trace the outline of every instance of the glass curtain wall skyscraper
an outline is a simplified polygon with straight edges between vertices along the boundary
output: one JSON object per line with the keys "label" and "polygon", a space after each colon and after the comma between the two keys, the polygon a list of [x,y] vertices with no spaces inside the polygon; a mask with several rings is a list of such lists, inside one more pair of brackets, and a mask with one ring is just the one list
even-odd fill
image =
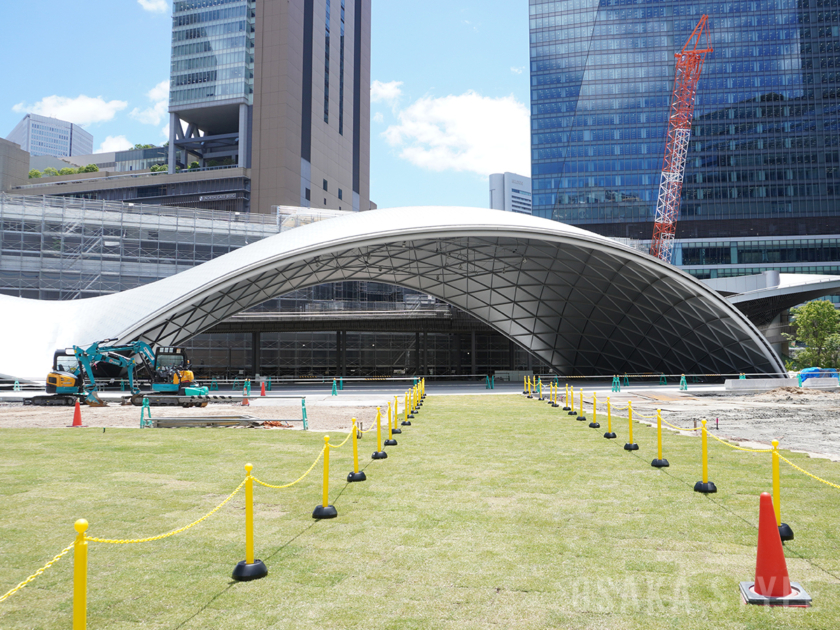
{"label": "glass curtain wall skyscraper", "polygon": [[[676,239],[693,239],[691,254],[673,261],[699,276],[717,275],[692,264],[722,257],[731,265],[748,264],[742,272],[800,263],[812,273],[822,271],[813,261],[836,269],[838,262],[824,260],[821,240],[803,241],[802,237],[840,235],[840,3],[836,0],[757,0],[753,2],[664,0],[530,0],[533,214],[581,226],[611,237],[651,239],[674,73],[674,59],[703,14],[708,14],[713,52],[708,56],[699,85]],[[771,252],[774,248],[745,246],[745,240],[786,237],[799,237],[790,252],[739,261],[738,250]],[[728,240],[739,241],[734,251]]]}

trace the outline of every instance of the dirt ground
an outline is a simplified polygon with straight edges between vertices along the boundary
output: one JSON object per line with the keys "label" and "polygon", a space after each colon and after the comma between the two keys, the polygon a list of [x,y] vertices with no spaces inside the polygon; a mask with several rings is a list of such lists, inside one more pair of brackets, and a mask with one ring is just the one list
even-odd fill
{"label": "dirt ground", "polygon": [[664,400],[654,392],[632,395],[634,410],[647,415],[654,415],[656,408],[662,409],[662,418],[678,426],[690,427],[706,418],[709,429],[719,436],[746,443],[753,443],[769,448],[772,439],[779,439],[781,448],[824,456],[840,462],[840,392],[826,392],[786,387],[755,395],[730,396],[724,395],[682,396],[675,400]]}
{"label": "dirt ground", "polygon": [[[206,408],[152,407],[153,417],[180,418],[209,418],[215,416],[246,416],[264,420],[300,420],[302,416],[300,401],[260,401],[244,408],[238,403],[214,403]],[[307,417],[310,431],[348,431],[354,416],[366,429],[375,421],[378,401],[362,401],[346,406],[340,406],[307,400]],[[35,407],[12,403],[0,403],[0,428],[63,428],[71,425],[74,411],[72,407]],[[96,428],[139,428],[141,408],[132,406],[122,406],[112,403],[107,408],[81,407],[82,421],[85,426]],[[298,430],[302,428],[302,422],[294,422],[291,426]]]}

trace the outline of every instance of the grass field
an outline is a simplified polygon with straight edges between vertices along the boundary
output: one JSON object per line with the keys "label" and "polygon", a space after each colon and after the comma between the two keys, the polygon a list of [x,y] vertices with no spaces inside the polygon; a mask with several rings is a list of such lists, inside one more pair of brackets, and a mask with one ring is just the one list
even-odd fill
{"label": "grass field", "polygon": [[[350,443],[332,454],[332,502],[340,512],[336,520],[315,522],[310,514],[320,500],[320,465],[305,481],[285,491],[255,487],[256,554],[269,568],[268,578],[251,583],[233,583],[229,573],[244,556],[244,493],[201,525],[166,540],[139,545],[90,544],[88,629],[386,628],[593,628],[827,629],[840,627],[840,491],[818,483],[782,464],[783,517],[797,537],[785,546],[791,578],[802,583],[815,600],[811,609],[765,609],[741,605],[737,583],[754,575],[759,493],[770,488],[770,456],[735,451],[710,441],[710,477],[720,492],[706,497],[691,491],[700,474],[700,439],[666,434],[665,453],[672,467],[660,471],[649,466],[655,454],[655,430],[636,424],[634,432],[641,451],[625,453],[626,420],[614,419],[615,441],[558,410],[520,396],[429,397],[413,426],[406,429],[387,460],[371,461],[372,433],[359,442],[368,481],[349,485],[342,481],[351,468]],[[324,441],[317,433],[246,430],[95,430],[4,430],[0,438],[0,595],[8,590],[73,541],[76,518],[90,520],[89,536],[125,539],[159,534],[188,523],[213,508],[241,482],[245,462],[253,462],[256,477],[274,484],[290,482],[309,467]],[[71,616],[72,553],[0,607],[0,629],[69,629]],[[840,482],[840,464],[787,454],[793,462],[825,478]]]}

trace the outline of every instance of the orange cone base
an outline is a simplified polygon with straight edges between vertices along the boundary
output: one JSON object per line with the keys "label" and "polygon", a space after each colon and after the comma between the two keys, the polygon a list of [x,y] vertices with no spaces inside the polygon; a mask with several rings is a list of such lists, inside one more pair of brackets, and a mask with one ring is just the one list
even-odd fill
{"label": "orange cone base", "polygon": [[749,604],[769,606],[782,606],[805,607],[810,606],[812,599],[800,584],[796,582],[790,582],[792,593],[785,597],[769,597],[758,594],[754,589],[755,582],[740,582],[740,588],[741,594],[745,603]]}

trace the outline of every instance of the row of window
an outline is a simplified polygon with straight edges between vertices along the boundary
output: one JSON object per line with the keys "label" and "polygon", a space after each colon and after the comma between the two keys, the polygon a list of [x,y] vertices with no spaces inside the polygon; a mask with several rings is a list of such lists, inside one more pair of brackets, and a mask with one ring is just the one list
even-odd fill
{"label": "row of window", "polygon": [[224,35],[229,35],[235,33],[248,33],[253,32],[251,27],[247,21],[239,21],[220,24],[212,26],[187,29],[173,32],[172,37],[172,42],[188,41],[196,39],[218,37]]}
{"label": "row of window", "polygon": [[253,56],[246,51],[242,50],[234,52],[215,54],[215,55],[190,58],[173,61],[171,65],[171,72],[174,73],[205,68],[214,68],[232,65],[252,65],[254,62]]}
{"label": "row of window", "polygon": [[205,53],[209,53],[236,48],[253,48],[253,42],[246,36],[237,36],[195,43],[173,46],[172,51],[173,58],[175,57],[200,54]]}
{"label": "row of window", "polygon": [[248,17],[248,7],[244,4],[244,0],[240,0],[243,4],[242,6],[223,9],[219,9],[177,16],[173,16],[173,26],[174,28],[209,22],[233,19],[239,17]]}
{"label": "row of window", "polygon": [[233,4],[244,4],[249,0],[186,0],[184,1],[176,1],[173,5],[173,14],[209,8],[213,8]]}

